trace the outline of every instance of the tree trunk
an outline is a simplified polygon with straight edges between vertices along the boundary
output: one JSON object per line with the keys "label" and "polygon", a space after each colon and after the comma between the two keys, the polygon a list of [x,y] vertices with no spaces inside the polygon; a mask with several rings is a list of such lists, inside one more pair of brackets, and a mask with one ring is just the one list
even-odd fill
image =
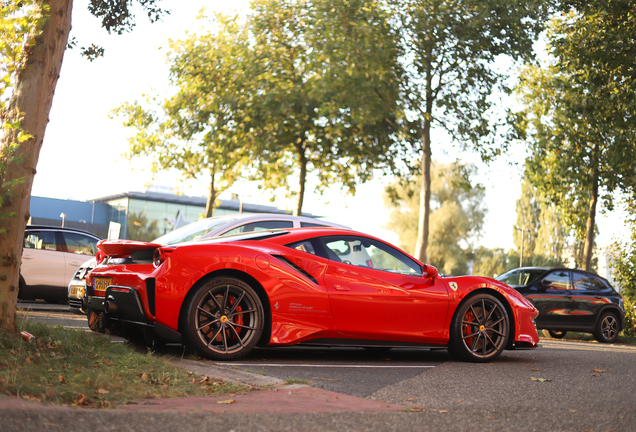
{"label": "tree trunk", "polygon": [[592,189],[589,206],[588,216],[586,224],[586,236],[583,254],[583,268],[587,271],[591,271],[591,267],[594,243],[595,229],[595,222],[596,210],[598,199],[599,168],[598,155],[598,144],[596,144],[594,149],[595,155],[595,162],[593,170]]}
{"label": "tree trunk", "polygon": [[212,166],[211,173],[211,179],[208,196],[206,204],[205,217],[208,218],[213,216],[214,207],[214,203],[216,199],[217,193],[215,186],[215,170]]}
{"label": "tree trunk", "polygon": [[304,141],[303,139],[300,143],[296,144],[297,149],[299,157],[300,172],[299,187],[299,191],[296,209],[295,208],[294,215],[297,216],[302,216],[302,208],[304,200],[305,191],[305,187],[307,172],[307,167],[308,161],[305,154]]}
{"label": "tree trunk", "polygon": [[433,100],[432,77],[432,68],[430,60],[433,53],[428,50],[426,54],[426,109],[422,133],[423,151],[421,166],[422,178],[420,196],[420,209],[418,223],[418,231],[414,256],[423,263],[428,263],[427,251],[429,230],[430,203],[431,193],[431,150],[430,131],[432,119]]}
{"label": "tree trunk", "polygon": [[[50,0],[50,16],[43,25],[42,31],[28,55],[25,67],[18,75],[17,81],[5,121],[18,119],[21,113],[23,117],[21,124],[22,130],[33,137],[21,143],[16,142],[17,132],[5,129],[0,146],[2,150],[2,161],[6,166],[0,184],[5,185],[9,182],[21,180],[19,184],[12,186],[10,195],[6,197],[0,213],[5,214],[15,213],[15,217],[7,217],[0,219],[0,229],[6,230],[0,234],[0,328],[16,331],[15,313],[25,226],[29,217],[29,209],[31,190],[55,89],[59,75],[71,25],[72,0]],[[13,144],[17,146],[8,158],[8,147]],[[8,191],[4,188],[0,191],[4,194]]]}
{"label": "tree trunk", "polygon": [[431,159],[430,136],[430,121],[426,119],[422,135],[423,147],[423,152],[421,164],[422,178],[420,194],[420,204],[418,224],[418,231],[414,256],[423,263],[427,263],[427,251],[429,231],[430,202],[431,194]]}

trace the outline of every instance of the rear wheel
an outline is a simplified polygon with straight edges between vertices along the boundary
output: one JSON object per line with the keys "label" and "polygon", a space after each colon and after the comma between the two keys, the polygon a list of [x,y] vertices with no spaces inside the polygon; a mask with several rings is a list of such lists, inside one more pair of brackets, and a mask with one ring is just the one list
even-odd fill
{"label": "rear wheel", "polygon": [[449,348],[454,355],[465,361],[480,362],[490,361],[499,356],[506,346],[509,336],[510,329],[508,315],[502,303],[492,295],[486,294],[478,294],[468,299],[460,305],[452,324]]}
{"label": "rear wheel", "polygon": [[190,299],[186,308],[185,335],[190,345],[206,357],[219,360],[232,360],[240,358],[251,352],[259,340],[264,329],[264,309],[256,292],[246,283],[240,280],[232,278],[219,278],[212,280],[199,288],[195,295]]}
{"label": "rear wheel", "polygon": [[594,333],[594,336],[597,341],[603,343],[611,343],[615,342],[618,336],[619,330],[619,322],[617,316],[610,312],[604,312],[598,322],[597,327]]}
{"label": "rear wheel", "polygon": [[560,331],[552,330],[548,330],[549,336],[555,339],[560,339],[564,338],[567,333],[566,331]]}

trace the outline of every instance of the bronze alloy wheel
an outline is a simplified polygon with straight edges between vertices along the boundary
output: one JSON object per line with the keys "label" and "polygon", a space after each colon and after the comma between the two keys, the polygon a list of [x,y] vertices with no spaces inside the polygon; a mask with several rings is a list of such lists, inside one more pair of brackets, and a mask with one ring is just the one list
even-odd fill
{"label": "bronze alloy wheel", "polygon": [[455,316],[451,330],[451,338],[449,345],[451,352],[463,360],[477,362],[485,362],[493,359],[500,355],[507,343],[510,331],[508,314],[500,301],[492,295],[486,294],[480,294],[469,298],[461,304]]}
{"label": "bronze alloy wheel", "polygon": [[190,301],[188,313],[187,335],[189,340],[200,353],[207,357],[222,360],[228,360],[240,358],[249,353],[254,347],[262,334],[264,323],[263,307],[257,294],[249,285],[238,279],[223,278],[213,280],[201,287],[197,293]]}

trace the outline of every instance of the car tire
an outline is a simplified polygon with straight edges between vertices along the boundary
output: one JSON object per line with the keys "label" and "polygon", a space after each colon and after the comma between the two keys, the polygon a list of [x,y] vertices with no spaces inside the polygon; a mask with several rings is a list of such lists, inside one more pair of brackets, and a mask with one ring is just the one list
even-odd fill
{"label": "car tire", "polygon": [[594,332],[594,336],[597,341],[601,343],[612,343],[616,341],[620,330],[620,326],[619,321],[615,314],[610,312],[604,312],[598,321],[596,329]]}
{"label": "car tire", "polygon": [[100,319],[100,314],[96,312],[90,307],[88,307],[86,313],[88,326],[92,331],[97,332],[104,333],[104,330],[101,324]]}
{"label": "car tire", "polygon": [[239,279],[222,277],[213,279],[201,286],[186,304],[184,329],[183,333],[189,346],[199,352],[202,356],[217,360],[234,360],[243,357],[251,352],[258,342],[263,332],[265,320],[263,307],[259,297],[252,287]]}
{"label": "car tire", "polygon": [[498,357],[505,348],[507,344],[510,332],[510,321],[506,310],[502,303],[495,297],[489,294],[480,294],[467,298],[459,306],[452,323],[450,334],[449,349],[453,355],[463,361],[478,362],[488,362]]}
{"label": "car tire", "polygon": [[551,338],[556,339],[563,339],[567,333],[567,331],[560,331],[552,330],[548,330],[548,334],[549,334]]}

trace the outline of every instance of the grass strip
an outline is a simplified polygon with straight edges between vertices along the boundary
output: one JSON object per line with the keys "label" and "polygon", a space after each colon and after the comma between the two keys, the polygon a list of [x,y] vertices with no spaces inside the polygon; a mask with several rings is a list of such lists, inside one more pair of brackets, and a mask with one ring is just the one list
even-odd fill
{"label": "grass strip", "polygon": [[18,396],[25,399],[46,403],[98,408],[109,408],[147,398],[172,398],[188,396],[217,395],[247,391],[248,387],[225,382],[220,379],[196,375],[172,365],[165,359],[156,355],[150,350],[146,353],[140,353],[127,343],[114,343],[105,335],[19,320],[20,331],[27,331],[36,337],[30,342],[0,330],[0,393]]}

